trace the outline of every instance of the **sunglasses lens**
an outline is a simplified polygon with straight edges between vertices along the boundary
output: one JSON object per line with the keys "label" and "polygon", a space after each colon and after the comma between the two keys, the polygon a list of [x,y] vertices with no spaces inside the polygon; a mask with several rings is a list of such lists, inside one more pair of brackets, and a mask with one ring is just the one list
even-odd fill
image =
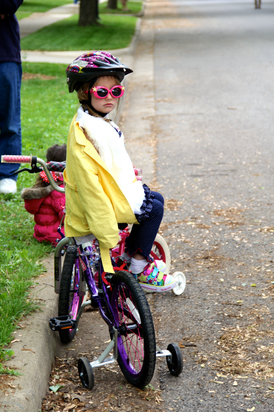
{"label": "sunglasses lens", "polygon": [[101,98],[105,98],[107,96],[108,92],[108,90],[104,88],[98,88],[100,89],[96,89],[98,90],[96,91],[99,97]]}
{"label": "sunglasses lens", "polygon": [[115,97],[120,97],[122,93],[122,89],[119,87],[113,87],[112,90],[112,95]]}

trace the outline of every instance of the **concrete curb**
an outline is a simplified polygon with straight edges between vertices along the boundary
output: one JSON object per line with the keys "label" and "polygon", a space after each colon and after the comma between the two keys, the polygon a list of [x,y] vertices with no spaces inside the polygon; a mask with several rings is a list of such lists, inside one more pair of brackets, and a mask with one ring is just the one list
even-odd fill
{"label": "concrete curb", "polygon": [[19,324],[19,328],[13,334],[14,338],[10,348],[14,351],[14,355],[10,361],[5,362],[5,366],[19,371],[19,376],[6,378],[7,388],[1,388],[0,409],[3,412],[19,411],[38,412],[41,407],[41,400],[45,396],[48,386],[48,380],[56,351],[59,344],[58,338],[50,329],[48,325],[49,318],[54,316],[57,312],[57,304],[58,300],[53,287],[53,260],[50,255],[44,262],[47,272],[39,276],[36,286],[31,290],[31,297],[41,304],[41,310],[36,312],[22,320]]}

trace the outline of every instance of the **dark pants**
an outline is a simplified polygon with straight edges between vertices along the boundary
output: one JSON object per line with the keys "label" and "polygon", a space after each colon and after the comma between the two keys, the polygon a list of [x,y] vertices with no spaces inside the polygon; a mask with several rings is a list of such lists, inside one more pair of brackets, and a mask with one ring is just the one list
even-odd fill
{"label": "dark pants", "polygon": [[[20,95],[22,71],[21,64],[12,62],[0,62],[0,155],[21,155],[21,108]],[[16,180],[17,176],[13,176],[13,172],[17,170],[20,164],[13,164],[9,163],[5,164],[0,163],[0,179],[9,178]]]}
{"label": "dark pants", "polygon": [[148,257],[152,248],[153,243],[155,239],[163,217],[164,209],[164,200],[163,196],[159,193],[155,192],[151,192],[154,196],[153,203],[153,207],[151,212],[149,218],[143,221],[139,224],[134,224],[132,228],[131,232],[129,236],[126,240],[126,250],[129,256],[133,256],[136,252],[142,255],[146,258]]}

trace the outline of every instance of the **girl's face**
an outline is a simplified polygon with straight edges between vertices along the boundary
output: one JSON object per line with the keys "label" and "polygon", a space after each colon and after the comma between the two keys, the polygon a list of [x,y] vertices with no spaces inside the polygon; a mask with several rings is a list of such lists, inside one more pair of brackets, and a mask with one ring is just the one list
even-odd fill
{"label": "girl's face", "polygon": [[[91,103],[94,108],[98,111],[102,113],[107,114],[111,112],[117,105],[118,101],[119,98],[114,98],[109,92],[108,95],[104,98],[97,98],[92,92],[91,97]],[[109,76],[103,76],[99,78],[98,78],[93,87],[103,86],[110,90],[113,86],[117,85],[121,85],[120,84],[119,80],[115,77]]]}

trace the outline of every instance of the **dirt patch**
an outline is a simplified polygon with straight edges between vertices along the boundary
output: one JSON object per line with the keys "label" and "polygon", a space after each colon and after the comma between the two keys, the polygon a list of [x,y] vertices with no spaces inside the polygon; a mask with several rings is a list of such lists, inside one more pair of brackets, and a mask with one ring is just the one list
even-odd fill
{"label": "dirt patch", "polygon": [[37,73],[38,74],[30,73],[26,73],[24,72],[22,76],[22,79],[23,81],[36,79],[45,80],[52,80],[58,78],[54,76],[45,75]]}
{"label": "dirt patch", "polygon": [[[141,410],[147,412],[163,412],[161,393],[154,380],[143,390],[134,387],[128,383],[121,371],[117,362],[93,369],[94,377],[94,389],[88,390],[83,387],[79,377],[78,368],[78,358],[85,357],[91,362],[98,358],[105,349],[109,341],[109,336],[108,329],[101,317],[98,310],[92,310],[88,308],[82,315],[76,337],[70,344],[61,346],[52,369],[49,384],[49,389],[42,403],[42,412],[48,411],[57,412],[74,410],[75,412],[92,411],[96,411],[108,412],[112,411],[127,412],[136,412]],[[53,389],[57,389],[55,394]]]}
{"label": "dirt patch", "polygon": [[[274,337],[274,332],[270,330],[259,330],[259,326],[253,323],[247,326],[239,326],[226,328],[220,338],[218,342],[221,357],[212,364],[211,367],[227,374],[240,375],[251,374],[259,378],[264,379],[273,378],[274,376],[273,356],[274,352],[274,344],[268,341],[269,339]],[[266,338],[267,342],[263,343]]]}
{"label": "dirt patch", "polygon": [[113,364],[96,371],[96,382],[94,390],[90,391],[83,388],[79,379],[77,365],[77,360],[74,356],[70,358],[56,358],[54,366],[52,370],[49,386],[52,390],[49,391],[43,401],[42,407],[42,411],[67,411],[72,410],[76,412],[99,410],[107,412],[112,411],[125,411],[136,412],[142,410],[147,412],[162,411],[161,404],[163,402],[161,398],[161,391],[155,389],[150,385],[144,390],[137,389],[127,383],[121,374],[117,365]]}
{"label": "dirt patch", "polygon": [[14,379],[13,376],[4,374],[5,375],[0,375],[0,391],[3,392],[11,388],[15,388],[15,386],[13,384]]}
{"label": "dirt patch", "polygon": [[229,227],[233,227],[245,224],[245,220],[242,214],[242,212],[246,209],[229,208],[227,209],[221,209],[213,211],[213,215],[225,219],[222,221],[218,222],[218,224],[223,224]]}
{"label": "dirt patch", "polygon": [[167,210],[176,211],[179,209],[177,208],[183,204],[183,201],[180,201],[172,198],[172,199],[165,200],[165,207]]}

